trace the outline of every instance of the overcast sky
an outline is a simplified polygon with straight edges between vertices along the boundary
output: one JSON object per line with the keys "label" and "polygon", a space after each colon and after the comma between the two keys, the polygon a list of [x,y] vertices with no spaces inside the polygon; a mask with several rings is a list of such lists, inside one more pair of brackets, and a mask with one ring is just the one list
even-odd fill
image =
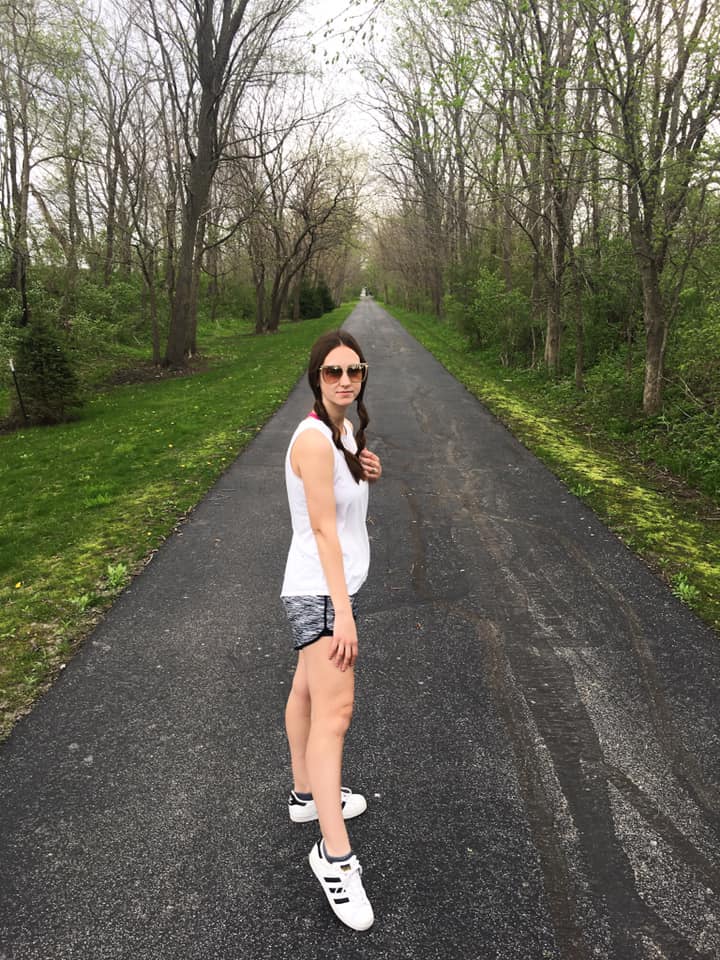
{"label": "overcast sky", "polygon": [[[366,46],[361,37],[364,31],[367,36],[368,18],[379,5],[377,0],[364,0],[351,4],[346,0],[308,0],[304,8],[309,30],[314,33],[308,44],[315,46],[315,56],[325,75],[325,83],[336,97],[348,100],[348,106],[343,108],[341,131],[343,135],[372,151],[379,138],[376,123],[362,108],[361,102],[365,88],[365,83],[354,62],[356,58],[361,57]],[[334,54],[339,54],[338,62],[331,64]]]}

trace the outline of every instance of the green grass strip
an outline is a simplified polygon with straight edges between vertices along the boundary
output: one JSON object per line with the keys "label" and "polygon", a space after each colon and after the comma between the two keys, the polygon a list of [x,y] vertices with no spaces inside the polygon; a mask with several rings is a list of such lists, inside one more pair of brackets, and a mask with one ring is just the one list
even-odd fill
{"label": "green grass strip", "polygon": [[190,376],[115,388],[93,396],[77,421],[60,426],[28,429],[0,438],[0,501],[3,505],[0,532],[0,736],[6,735],[17,716],[26,711],[65,663],[93,623],[179,521],[191,509],[284,400],[305,369],[310,346],[321,333],[342,324],[354,305],[345,305],[319,319],[283,325],[275,336],[254,337],[248,323],[213,324],[201,329],[200,344],[212,360],[208,371]]}
{"label": "green grass strip", "polygon": [[579,424],[571,409],[558,402],[548,390],[521,370],[500,367],[481,354],[471,352],[461,333],[431,317],[415,314],[400,308],[388,307],[394,317],[509,428],[518,439],[540,459],[621,538],[626,545],[645,560],[696,613],[720,631],[720,532],[718,504],[700,495],[684,500],[661,488],[623,446],[603,434],[601,425]]}

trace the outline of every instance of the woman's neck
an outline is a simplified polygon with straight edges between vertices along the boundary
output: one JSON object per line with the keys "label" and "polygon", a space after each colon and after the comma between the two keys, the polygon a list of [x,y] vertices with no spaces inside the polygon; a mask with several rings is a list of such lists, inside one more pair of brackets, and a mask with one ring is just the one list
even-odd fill
{"label": "woman's neck", "polygon": [[342,407],[338,407],[331,403],[325,402],[325,409],[329,419],[339,430],[342,434],[344,432],[345,424],[345,409]]}

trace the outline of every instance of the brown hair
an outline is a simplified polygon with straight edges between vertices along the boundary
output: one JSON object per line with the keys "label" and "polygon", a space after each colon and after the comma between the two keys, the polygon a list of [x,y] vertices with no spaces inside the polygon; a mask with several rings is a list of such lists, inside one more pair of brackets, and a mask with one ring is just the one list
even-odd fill
{"label": "brown hair", "polygon": [[356,400],[356,404],[359,420],[359,428],[355,436],[357,447],[357,453],[353,454],[344,447],[341,432],[331,420],[323,404],[320,382],[320,368],[328,354],[337,346],[345,346],[353,350],[358,356],[361,363],[366,362],[362,350],[353,336],[346,332],[338,329],[324,334],[316,341],[311,350],[308,371],[308,380],[315,398],[314,411],[318,418],[330,428],[335,446],[343,453],[349,469],[356,483],[365,478],[358,455],[366,446],[365,430],[369,422],[369,417],[363,402],[367,379],[363,382]]}

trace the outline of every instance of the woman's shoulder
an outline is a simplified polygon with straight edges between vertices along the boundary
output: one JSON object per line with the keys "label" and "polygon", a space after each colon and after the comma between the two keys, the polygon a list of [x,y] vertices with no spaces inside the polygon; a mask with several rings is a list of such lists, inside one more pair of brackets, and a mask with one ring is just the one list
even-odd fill
{"label": "woman's shoulder", "polygon": [[313,415],[309,415],[299,423],[294,432],[294,439],[307,432],[318,434],[322,434],[332,439],[332,430],[322,421]]}
{"label": "woman's shoulder", "polygon": [[308,417],[297,426],[289,447],[298,450],[315,450],[325,448],[329,442],[332,447],[332,432],[321,420]]}

